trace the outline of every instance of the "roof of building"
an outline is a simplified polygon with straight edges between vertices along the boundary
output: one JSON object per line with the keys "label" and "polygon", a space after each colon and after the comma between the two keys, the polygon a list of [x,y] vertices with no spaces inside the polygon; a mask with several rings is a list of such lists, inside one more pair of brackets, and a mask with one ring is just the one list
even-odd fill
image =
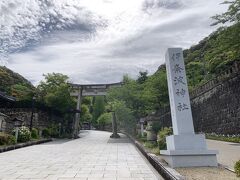
{"label": "roof of building", "polygon": [[0,91],[0,99],[3,99],[9,101],[16,101],[16,98],[11,96],[9,96],[4,92]]}

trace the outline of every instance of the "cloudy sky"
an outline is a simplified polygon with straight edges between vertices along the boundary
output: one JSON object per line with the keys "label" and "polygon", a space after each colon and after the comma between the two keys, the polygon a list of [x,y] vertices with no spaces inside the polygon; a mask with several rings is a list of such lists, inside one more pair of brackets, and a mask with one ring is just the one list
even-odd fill
{"label": "cloudy sky", "polygon": [[0,0],[0,63],[19,73],[36,85],[43,78],[42,74],[57,72],[68,75],[73,83],[106,83],[117,82],[121,80],[123,74],[128,74],[133,77],[137,76],[139,71],[148,70],[149,73],[154,73],[158,67],[164,62],[164,55],[167,47],[180,47],[187,48],[196,43],[213,31],[217,27],[210,27],[212,21],[209,17],[227,10],[225,6],[219,4],[224,0],[23,0]]}

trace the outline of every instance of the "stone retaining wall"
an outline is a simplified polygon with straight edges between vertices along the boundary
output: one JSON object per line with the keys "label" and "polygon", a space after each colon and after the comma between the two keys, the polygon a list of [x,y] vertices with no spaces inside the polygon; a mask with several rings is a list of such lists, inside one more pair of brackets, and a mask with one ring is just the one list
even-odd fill
{"label": "stone retaining wall", "polygon": [[[13,127],[14,129],[14,124],[12,120],[15,118],[19,119],[23,121],[23,125],[29,127],[30,125],[31,118],[32,114],[32,109],[26,108],[0,108],[0,112],[6,115],[7,117],[2,118],[5,123],[5,126],[2,127],[2,131],[8,132],[12,132]],[[57,122],[61,122],[62,118],[63,117],[52,114],[48,112],[43,112],[45,111],[35,109],[33,115],[33,127],[36,128],[40,129],[40,130],[50,126],[54,123]]]}

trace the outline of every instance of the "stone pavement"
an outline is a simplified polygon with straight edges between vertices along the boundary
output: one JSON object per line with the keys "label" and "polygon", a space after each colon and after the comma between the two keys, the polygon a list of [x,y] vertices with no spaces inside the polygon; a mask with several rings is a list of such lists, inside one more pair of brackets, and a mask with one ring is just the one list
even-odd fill
{"label": "stone pavement", "polygon": [[0,154],[0,179],[56,179],[67,180],[71,179],[88,180],[152,180],[162,179],[147,161],[129,140],[125,137],[117,140],[109,139],[110,133],[98,131],[85,131],[81,134],[82,138],[70,141],[66,140],[61,140],[39,145],[37,145],[20,149],[3,153]]}
{"label": "stone pavement", "polygon": [[236,161],[240,160],[240,143],[235,143],[219,141],[211,140],[207,140],[207,144],[210,150],[211,149],[215,149],[219,151],[219,154],[217,155],[218,163],[222,164],[225,166],[229,167],[230,169],[234,169],[234,165]]}

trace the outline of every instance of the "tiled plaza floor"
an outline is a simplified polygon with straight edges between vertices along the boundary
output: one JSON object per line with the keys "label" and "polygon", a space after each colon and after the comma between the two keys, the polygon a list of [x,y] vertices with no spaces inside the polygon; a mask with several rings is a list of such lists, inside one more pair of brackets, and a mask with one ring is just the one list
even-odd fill
{"label": "tiled plaza floor", "polygon": [[0,154],[0,179],[63,179],[96,180],[100,179],[107,180],[153,180],[162,179],[135,147],[126,137],[116,140],[109,139],[110,133],[98,131],[86,131],[80,134],[83,136],[79,139],[68,141],[61,140],[39,145],[37,145],[20,149],[3,153]]}

